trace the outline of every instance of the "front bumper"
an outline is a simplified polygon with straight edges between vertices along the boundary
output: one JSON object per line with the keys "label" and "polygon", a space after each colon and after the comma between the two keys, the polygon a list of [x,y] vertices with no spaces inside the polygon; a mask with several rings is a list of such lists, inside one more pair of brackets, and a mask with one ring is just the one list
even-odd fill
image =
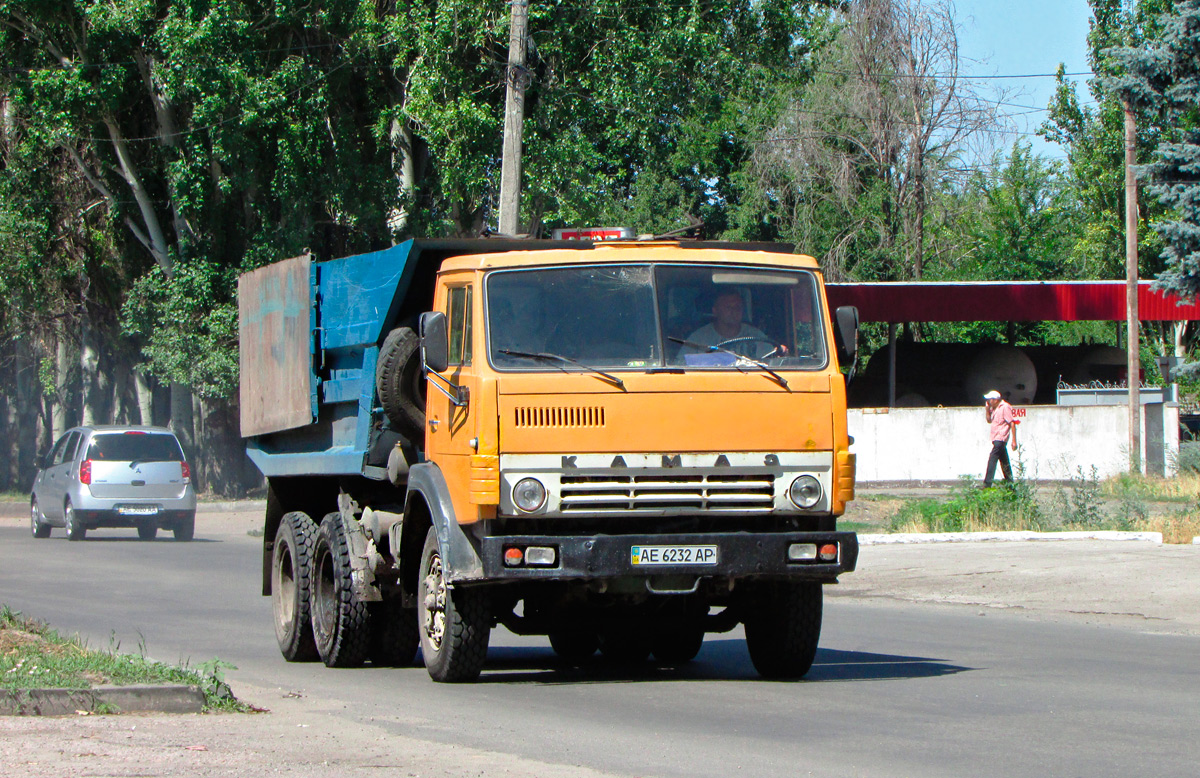
{"label": "front bumper", "polygon": [[[485,580],[601,580],[615,578],[689,575],[698,578],[777,578],[800,580],[833,581],[842,573],[855,570],[858,553],[857,535],[852,532],[777,532],[767,533],[730,532],[676,534],[568,536],[534,535],[488,536],[482,539],[480,549]],[[715,546],[718,560],[712,564],[694,564],[635,566],[630,558],[633,546]],[[504,564],[504,553],[509,547],[550,546],[556,549],[556,565],[541,567],[527,566],[511,567]],[[789,561],[787,551],[791,544],[838,545],[837,560],[827,562],[819,560]]]}

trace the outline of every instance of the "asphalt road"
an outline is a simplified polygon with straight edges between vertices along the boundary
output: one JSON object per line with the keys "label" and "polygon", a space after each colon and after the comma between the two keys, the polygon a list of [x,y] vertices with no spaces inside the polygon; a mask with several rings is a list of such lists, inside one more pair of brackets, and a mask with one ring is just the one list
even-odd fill
{"label": "asphalt road", "polygon": [[0,602],[49,622],[64,632],[78,632],[94,647],[118,646],[166,661],[196,664],[218,657],[239,667],[229,678],[270,698],[248,700],[269,707],[287,695],[301,695],[308,706],[344,725],[560,765],[579,765],[609,774],[645,776],[1066,776],[1195,776],[1200,751],[1200,637],[1085,624],[1047,622],[993,609],[879,600],[868,592],[828,598],[821,650],[806,682],[776,683],[757,679],[738,633],[710,637],[696,662],[683,669],[618,670],[600,662],[578,670],[558,663],[545,641],[496,630],[482,680],[471,686],[433,685],[422,668],[330,670],[319,664],[288,664],[279,657],[271,628],[269,599],[259,596],[260,540],[245,535],[247,520],[201,514],[193,543],[139,542],[131,531],[94,531],[85,542],[69,543],[59,530],[48,540],[33,540],[24,522],[0,520]]}

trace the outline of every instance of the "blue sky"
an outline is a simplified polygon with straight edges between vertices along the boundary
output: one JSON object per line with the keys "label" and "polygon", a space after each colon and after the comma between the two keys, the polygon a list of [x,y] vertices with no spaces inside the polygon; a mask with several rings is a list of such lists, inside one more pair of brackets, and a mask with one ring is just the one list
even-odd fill
{"label": "blue sky", "polygon": [[[955,0],[954,7],[958,28],[961,71],[964,76],[1016,75],[1054,73],[1060,62],[1065,64],[1067,73],[1088,72],[1086,36],[1091,13],[1087,0]],[[1007,102],[1036,109],[1044,109],[1053,93],[1053,78],[1026,78],[1022,79],[987,79],[978,82],[985,94],[998,87],[1008,90]],[[1062,157],[1062,149],[1032,134],[1045,118],[1045,112],[1003,105],[1001,110],[1012,115],[1015,128],[1023,133],[1021,140],[1031,142],[1036,153]],[[1078,77],[1080,98],[1090,99],[1083,77]],[[1003,145],[1010,148],[1014,137],[1008,137]]]}

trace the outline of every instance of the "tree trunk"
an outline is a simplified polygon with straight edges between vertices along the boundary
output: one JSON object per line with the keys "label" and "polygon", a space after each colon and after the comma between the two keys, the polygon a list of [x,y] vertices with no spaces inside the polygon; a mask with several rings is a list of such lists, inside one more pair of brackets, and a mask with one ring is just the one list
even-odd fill
{"label": "tree trunk", "polygon": [[185,458],[191,463],[195,464],[196,452],[195,440],[193,423],[192,398],[190,387],[179,383],[173,383],[171,387],[170,410],[170,425],[179,440],[184,452]]}
{"label": "tree trunk", "polygon": [[153,411],[154,401],[154,393],[148,376],[140,369],[134,368],[133,375],[137,399],[138,415],[138,423],[144,425],[154,425]]}
{"label": "tree trunk", "polygon": [[81,424],[90,425],[99,423],[96,412],[98,397],[98,385],[99,353],[96,341],[96,334],[85,304],[80,321],[80,403],[79,407]]}
{"label": "tree trunk", "polygon": [[68,407],[68,399],[71,395],[70,388],[70,352],[65,330],[60,328],[58,332],[55,353],[55,383],[52,400],[53,408],[51,427],[51,438],[56,441],[68,428],[69,424]]}

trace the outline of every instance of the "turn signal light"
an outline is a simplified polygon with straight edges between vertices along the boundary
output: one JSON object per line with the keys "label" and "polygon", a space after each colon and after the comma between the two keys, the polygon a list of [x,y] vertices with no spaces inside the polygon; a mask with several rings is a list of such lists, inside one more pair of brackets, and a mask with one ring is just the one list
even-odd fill
{"label": "turn signal light", "polygon": [[552,546],[530,546],[525,548],[517,547],[506,547],[503,556],[505,565],[510,567],[527,566],[554,567],[557,563],[557,548]]}
{"label": "turn signal light", "polygon": [[819,556],[824,561],[835,561],[838,556],[838,548],[837,544],[823,544],[819,550]]}
{"label": "turn signal light", "polygon": [[79,478],[80,483],[87,485],[91,485],[92,476],[91,472],[92,468],[92,463],[90,459],[86,459],[80,463]]}

